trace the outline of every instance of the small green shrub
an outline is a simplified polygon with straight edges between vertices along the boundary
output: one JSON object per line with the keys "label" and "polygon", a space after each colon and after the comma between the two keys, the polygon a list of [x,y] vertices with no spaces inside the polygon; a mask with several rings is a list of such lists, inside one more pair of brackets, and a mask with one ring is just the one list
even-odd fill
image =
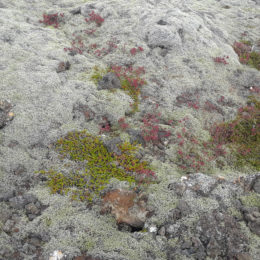
{"label": "small green shrub", "polygon": [[47,183],[51,190],[51,193],[58,193],[64,195],[72,193],[72,199],[77,199],[82,201],[87,200],[92,203],[94,196],[99,196],[100,192],[105,188],[111,178],[115,178],[122,181],[126,181],[130,183],[130,185],[141,184],[144,182],[148,183],[155,177],[154,173],[145,161],[141,162],[139,159],[135,158],[135,152],[137,151],[138,147],[126,142],[118,146],[123,154],[119,155],[113,154],[107,151],[101,140],[97,137],[91,135],[85,131],[77,131],[68,133],[64,138],[61,138],[56,142],[55,147],[59,154],[61,160],[65,158],[78,162],[84,162],[86,166],[84,172],[72,172],[66,175],[64,173],[56,171],[52,169],[47,171],[43,170],[38,173],[47,175]]}

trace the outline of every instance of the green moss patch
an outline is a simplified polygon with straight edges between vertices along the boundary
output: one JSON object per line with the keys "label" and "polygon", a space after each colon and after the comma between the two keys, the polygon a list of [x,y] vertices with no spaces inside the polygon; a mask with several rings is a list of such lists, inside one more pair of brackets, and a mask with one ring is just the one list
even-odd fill
{"label": "green moss patch", "polygon": [[99,196],[101,191],[105,188],[111,178],[115,178],[121,181],[127,181],[132,186],[146,184],[153,181],[155,175],[151,168],[146,161],[141,161],[135,157],[135,152],[137,151],[138,147],[126,142],[123,143],[118,146],[121,151],[121,155],[112,154],[108,151],[99,138],[91,135],[85,131],[77,131],[68,133],[64,138],[61,138],[56,142],[55,147],[59,154],[61,160],[66,158],[76,162],[80,162],[85,164],[84,172],[80,172],[74,171],[67,174],[51,169],[47,171],[43,170],[38,173],[47,175],[47,183],[53,193],[65,194],[72,193],[72,199],[78,199],[82,201],[87,200],[92,203],[94,196]]}

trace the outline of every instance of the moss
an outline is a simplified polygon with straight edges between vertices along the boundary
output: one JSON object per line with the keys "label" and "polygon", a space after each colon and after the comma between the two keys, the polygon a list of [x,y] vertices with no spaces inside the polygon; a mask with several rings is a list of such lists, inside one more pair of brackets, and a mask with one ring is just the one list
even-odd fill
{"label": "moss", "polygon": [[121,181],[126,181],[133,186],[151,182],[153,177],[155,177],[147,162],[135,158],[135,152],[137,151],[138,147],[126,142],[123,143],[118,146],[122,153],[120,156],[108,152],[101,140],[97,137],[91,135],[85,131],[77,131],[68,133],[64,138],[61,138],[56,142],[55,147],[60,155],[60,159],[62,160],[66,158],[80,163],[81,162],[85,164],[84,172],[72,171],[68,174],[51,169],[47,171],[43,170],[38,172],[47,176],[47,183],[52,193],[58,193],[64,195],[71,194],[73,199],[82,201],[87,200],[91,203],[94,197],[98,197],[100,193],[106,186],[111,178],[115,178]]}
{"label": "moss", "polygon": [[249,195],[245,196],[241,196],[240,199],[243,205],[249,207],[258,207],[260,210],[260,195],[256,193],[252,193]]}

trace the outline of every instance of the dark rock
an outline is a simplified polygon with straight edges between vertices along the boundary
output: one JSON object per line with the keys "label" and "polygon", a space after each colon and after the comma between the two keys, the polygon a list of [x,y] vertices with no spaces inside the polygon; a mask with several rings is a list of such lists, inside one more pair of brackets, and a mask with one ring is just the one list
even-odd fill
{"label": "dark rock", "polygon": [[245,191],[250,191],[254,190],[255,192],[260,193],[259,182],[260,184],[260,174],[253,174],[255,175],[251,175],[244,177],[239,177],[238,180],[239,184],[242,185]]}
{"label": "dark rock", "polygon": [[35,206],[35,204],[31,203],[30,203],[25,206],[26,212],[26,214],[30,215],[28,214],[38,215],[40,213],[40,209]]}
{"label": "dark rock", "polygon": [[80,104],[75,104],[73,107],[73,119],[77,119],[80,118],[80,114],[83,114],[84,117],[87,122],[93,120],[95,116],[95,115],[94,111],[90,109],[88,105],[86,105],[79,103]]}
{"label": "dark rock", "polygon": [[258,176],[257,177],[253,185],[253,190],[258,193],[260,194],[260,175]]}
{"label": "dark rock", "polygon": [[214,211],[212,213],[206,214],[201,217],[197,224],[196,229],[196,234],[206,249],[207,255],[208,255],[214,258],[225,256],[229,259],[233,259],[237,254],[245,252],[248,248],[248,240],[246,236],[241,232],[239,225],[233,217],[223,213],[222,212],[220,217],[220,212]]}
{"label": "dark rock", "polygon": [[260,214],[259,209],[255,207],[255,208],[242,207],[241,210],[243,214],[245,220],[248,224],[249,229],[250,227],[251,232],[255,233],[256,235],[260,236]]}
{"label": "dark rock", "polygon": [[163,20],[160,20],[156,23],[159,25],[167,25],[167,22]]}
{"label": "dark rock", "polygon": [[132,143],[136,142],[142,145],[143,147],[145,144],[145,142],[142,136],[142,134],[140,130],[128,129],[125,131],[129,134],[130,138],[130,142]]}
{"label": "dark rock", "polygon": [[70,66],[70,64],[67,60],[67,62],[60,62],[56,71],[58,73],[68,70],[69,70]]}
{"label": "dark rock", "polygon": [[2,190],[0,193],[0,202],[4,201],[7,202],[7,201],[15,196],[14,194],[15,194],[13,189],[11,189],[11,190],[3,192]]}
{"label": "dark rock", "polygon": [[20,209],[24,208],[25,205],[29,203],[28,202],[23,196],[16,196],[16,197],[9,199],[10,206],[16,209]]}
{"label": "dark rock", "polygon": [[115,73],[113,72],[108,72],[98,83],[98,90],[104,89],[108,89],[109,90],[117,88],[119,89],[121,88],[121,84],[119,79]]}
{"label": "dark rock", "polygon": [[7,122],[12,120],[14,118],[14,114],[11,112],[10,111],[12,107],[12,106],[8,101],[4,100],[0,100],[0,129],[4,127],[7,123]]}
{"label": "dark rock", "polygon": [[81,8],[79,7],[77,8],[76,8],[70,11],[70,13],[74,15],[82,13],[81,12]]}
{"label": "dark rock", "polygon": [[177,208],[180,212],[181,213],[181,217],[184,217],[190,214],[191,210],[187,202],[183,200],[179,200],[177,207]]}
{"label": "dark rock", "polygon": [[160,228],[158,232],[158,235],[163,236],[165,236],[166,232],[165,227],[164,226]]}
{"label": "dark rock", "polygon": [[104,143],[104,145],[110,153],[114,153],[120,156],[122,154],[121,150],[116,146],[118,145],[123,142],[122,141],[119,137],[115,137],[117,138],[113,138],[109,140],[105,140]]}
{"label": "dark rock", "polygon": [[37,197],[35,195],[27,193],[28,194],[24,194],[23,197],[26,201],[27,205],[29,203],[35,203],[37,201]]}

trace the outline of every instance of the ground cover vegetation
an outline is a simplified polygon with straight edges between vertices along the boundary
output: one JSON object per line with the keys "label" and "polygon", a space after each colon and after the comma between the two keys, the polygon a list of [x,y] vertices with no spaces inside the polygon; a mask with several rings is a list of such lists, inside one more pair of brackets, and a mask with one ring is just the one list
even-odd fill
{"label": "ground cover vegetation", "polygon": [[[160,115],[157,111],[158,104],[153,113],[146,113],[142,119],[141,134],[146,146],[154,146],[166,139],[170,139],[177,148],[174,162],[183,173],[194,173],[200,171],[209,171],[213,164],[219,168],[230,162],[230,152],[235,157],[234,166],[238,168],[249,166],[255,170],[260,170],[260,145],[259,141],[260,133],[260,103],[256,96],[251,96],[246,106],[239,108],[236,118],[229,122],[214,123],[209,130],[211,136],[210,140],[206,141],[196,137],[188,126],[189,117],[178,120],[171,120],[167,123],[171,130],[165,130],[159,125],[161,123]],[[120,155],[108,152],[100,139],[84,131],[75,131],[68,134],[56,142],[55,147],[61,159],[68,158],[73,161],[86,163],[84,172],[72,172],[68,175],[52,169],[47,171],[43,170],[39,172],[47,176],[47,181],[52,193],[66,194],[71,193],[73,199],[86,200],[90,202],[105,188],[111,178],[127,181],[131,184],[151,183],[156,177],[154,172],[146,161],[141,161],[134,156],[139,146],[126,142],[122,143],[117,147],[122,151]],[[111,65],[104,69],[95,66],[90,78],[97,85],[107,73],[112,72],[118,77],[122,88],[133,100],[130,116],[137,112],[140,101],[140,90],[147,82],[143,77],[145,73],[145,67],[140,67]],[[69,48],[63,49],[71,55],[88,53],[100,58],[118,49],[117,40],[113,39],[106,42],[106,46],[91,42],[85,37],[92,37],[105,20],[93,10],[85,20],[87,24],[95,24],[81,33],[74,33],[75,38]],[[260,70],[260,53],[252,51],[252,45],[250,41],[242,40],[234,43],[233,48],[238,55],[241,63],[249,65]],[[204,111],[221,113],[221,108],[208,100],[202,105],[198,98],[194,100],[188,100],[184,98],[181,103],[197,111],[201,109]],[[60,20],[58,14],[44,14],[41,23],[58,28]],[[100,134],[113,132],[110,122],[106,118],[106,122],[100,129]],[[119,118],[118,123],[120,130],[124,131],[132,126],[125,122],[127,118]],[[214,57],[213,62],[227,65],[228,56]],[[145,50],[139,46],[130,49],[128,54],[134,56]],[[225,101],[223,96],[218,101],[219,106]],[[258,87],[252,86],[252,92],[257,92]],[[126,52],[125,45],[122,51]],[[63,17],[64,13],[59,15]]]}
{"label": "ground cover vegetation", "polygon": [[111,178],[115,178],[122,181],[127,181],[130,185],[139,185],[146,184],[155,180],[156,178],[155,174],[146,161],[141,161],[135,157],[135,153],[138,149],[138,147],[127,142],[122,143],[117,147],[122,151],[120,155],[108,152],[108,151],[99,138],[91,135],[84,130],[83,131],[69,132],[64,138],[60,138],[54,145],[56,150],[60,155],[60,159],[62,160],[66,158],[76,162],[83,162],[85,166],[83,171],[74,171],[67,174],[51,169],[47,171],[43,170],[39,172],[47,177],[47,183],[51,190],[51,193],[56,193],[65,195],[69,193],[72,195],[72,199],[91,202],[95,196],[99,196],[100,192],[105,188]]}

